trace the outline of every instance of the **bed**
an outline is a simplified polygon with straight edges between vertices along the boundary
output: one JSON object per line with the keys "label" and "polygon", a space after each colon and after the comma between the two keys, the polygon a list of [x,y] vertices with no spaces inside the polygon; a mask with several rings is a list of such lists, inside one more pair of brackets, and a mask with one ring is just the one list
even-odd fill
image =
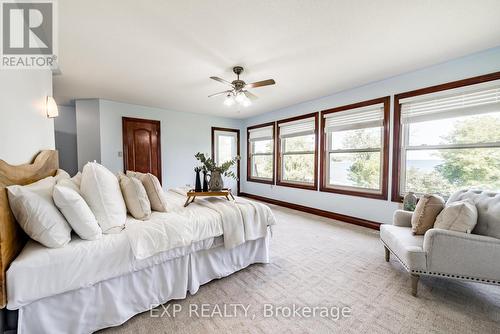
{"label": "bed", "polygon": [[[57,151],[42,151],[31,164],[11,166],[0,160],[0,248],[1,260],[0,285],[0,300],[3,310],[14,310],[17,314],[17,333],[90,333],[103,328],[120,325],[133,316],[171,300],[185,298],[187,293],[195,294],[200,286],[212,280],[227,276],[253,263],[269,263],[269,242],[274,218],[267,207],[249,203],[237,198],[233,206],[238,206],[246,220],[244,240],[230,244],[227,231],[232,228],[230,214],[218,209],[217,203],[198,201],[187,208],[183,207],[185,199],[182,189],[167,192],[170,213],[154,213],[149,222],[139,222],[128,216],[124,233],[108,234],[95,241],[81,240],[75,235],[67,246],[60,248],[47,248],[27,238],[17,224],[10,211],[5,187],[14,184],[28,184],[54,174],[58,168]],[[261,228],[255,228],[252,220],[260,220]],[[171,240],[167,243],[162,243],[167,236]]]}

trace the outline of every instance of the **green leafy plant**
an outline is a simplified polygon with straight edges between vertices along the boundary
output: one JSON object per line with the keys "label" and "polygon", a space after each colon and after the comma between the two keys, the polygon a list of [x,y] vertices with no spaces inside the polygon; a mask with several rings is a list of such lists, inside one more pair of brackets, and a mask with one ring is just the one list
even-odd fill
{"label": "green leafy plant", "polygon": [[213,159],[211,157],[207,158],[204,153],[198,152],[195,156],[196,159],[202,163],[201,170],[208,172],[218,172],[222,175],[226,177],[230,177],[238,181],[238,179],[234,172],[229,170],[235,164],[240,160],[240,156],[237,156],[234,158],[221,164],[220,166],[217,166]]}

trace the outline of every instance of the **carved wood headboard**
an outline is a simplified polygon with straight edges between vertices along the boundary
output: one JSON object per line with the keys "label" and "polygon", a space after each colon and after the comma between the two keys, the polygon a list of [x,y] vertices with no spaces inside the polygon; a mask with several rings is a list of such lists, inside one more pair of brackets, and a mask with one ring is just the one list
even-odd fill
{"label": "carved wood headboard", "polygon": [[0,159],[0,270],[0,308],[4,308],[7,304],[6,285],[6,272],[10,264],[16,257],[22,249],[27,241],[27,237],[16,221],[10,209],[6,187],[12,185],[24,185],[32,183],[42,179],[46,177],[55,175],[58,168],[58,153],[54,150],[46,150],[40,152],[31,163],[15,166],[10,165],[4,161]]}

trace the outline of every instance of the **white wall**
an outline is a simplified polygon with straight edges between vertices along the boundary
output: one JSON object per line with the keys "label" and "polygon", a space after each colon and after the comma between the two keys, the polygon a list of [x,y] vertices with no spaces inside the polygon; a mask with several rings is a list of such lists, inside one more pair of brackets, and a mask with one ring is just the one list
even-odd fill
{"label": "white wall", "polygon": [[55,138],[55,146],[59,153],[59,166],[73,176],[78,170],[77,142],[76,119],[75,106],[58,106],[59,116],[54,120]]}
{"label": "white wall", "polygon": [[54,149],[55,145],[54,136],[54,120],[46,117],[46,96],[52,96],[52,72],[48,70],[0,70],[0,158],[11,164],[20,164],[30,162],[39,151],[45,149]]}
{"label": "white wall", "polygon": [[[105,100],[92,100],[98,104],[96,113],[96,104],[92,105],[93,111],[86,109],[80,109],[81,103],[76,100],[78,141],[79,169],[85,161],[79,149],[83,146],[90,154],[85,155],[87,160],[100,160],[102,164],[114,172],[123,171],[123,158],[118,154],[123,151],[122,134],[122,117],[129,117],[159,120],[161,125],[162,172],[163,186],[167,188],[189,184],[193,185],[195,175],[193,169],[197,164],[194,154],[200,152],[211,153],[211,126],[237,128],[241,127],[241,120],[224,118],[207,115],[172,111]],[[91,124],[79,124],[82,119],[80,114],[86,114],[99,115],[99,125]],[[89,144],[88,139],[92,136],[99,139],[99,152],[95,147],[94,143]],[[88,128],[98,129],[99,135],[94,132]]]}
{"label": "white wall", "polygon": [[87,100],[79,100],[75,101],[76,119],[77,141],[78,170],[82,170],[83,166],[89,161],[94,161],[101,162],[100,122],[99,100],[95,99],[89,99]]}
{"label": "white wall", "polygon": [[[251,118],[247,119],[241,129],[242,137],[242,143],[246,143],[246,127],[253,125],[318,111],[344,105],[376,98],[391,95],[391,130],[392,128],[393,95],[398,93],[466,78],[489,73],[500,71],[500,47],[448,62],[383,80],[314,100],[295,105]],[[242,155],[241,184],[242,192],[258,195],[357,217],[384,223],[391,223],[393,211],[399,206],[389,200],[383,201],[343,195],[260,184],[246,181],[246,145],[242,145]],[[391,147],[390,152],[392,152],[392,132],[391,135]],[[390,171],[392,168],[392,158],[391,156]]]}

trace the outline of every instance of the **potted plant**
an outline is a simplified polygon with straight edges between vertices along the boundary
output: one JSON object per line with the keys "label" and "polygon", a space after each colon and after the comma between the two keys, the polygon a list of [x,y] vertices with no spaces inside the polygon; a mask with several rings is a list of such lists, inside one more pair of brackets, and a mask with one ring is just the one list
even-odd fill
{"label": "potted plant", "polygon": [[209,172],[208,176],[210,176],[209,184],[208,185],[210,191],[220,191],[224,186],[222,176],[234,178],[235,180],[239,180],[238,179],[234,172],[229,170],[235,164],[240,160],[240,156],[236,156],[236,157],[230,160],[223,163],[219,166],[217,166],[211,157],[206,158],[205,154],[198,152],[195,156],[196,159],[202,163],[201,169],[207,173]]}

